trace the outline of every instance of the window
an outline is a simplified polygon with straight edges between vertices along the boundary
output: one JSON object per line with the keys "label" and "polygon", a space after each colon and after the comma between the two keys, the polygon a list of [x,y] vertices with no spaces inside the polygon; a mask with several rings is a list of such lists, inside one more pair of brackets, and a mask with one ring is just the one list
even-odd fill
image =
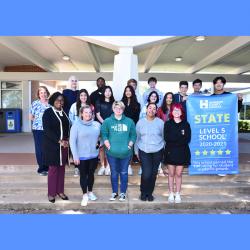
{"label": "window", "polygon": [[3,108],[22,108],[22,82],[3,81],[0,86],[0,107]]}

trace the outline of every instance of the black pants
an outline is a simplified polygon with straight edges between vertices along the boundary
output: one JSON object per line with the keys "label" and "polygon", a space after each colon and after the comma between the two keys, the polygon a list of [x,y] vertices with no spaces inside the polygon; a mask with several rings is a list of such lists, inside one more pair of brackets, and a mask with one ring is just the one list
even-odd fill
{"label": "black pants", "polygon": [[80,185],[82,189],[83,194],[87,193],[87,191],[91,192],[93,188],[94,180],[94,173],[97,167],[98,162],[98,158],[93,158],[95,159],[86,160],[82,160],[80,161],[80,165],[78,166],[80,173]]}
{"label": "black pants", "polygon": [[142,194],[147,195],[152,195],[153,192],[155,187],[156,177],[158,172],[158,168],[160,163],[162,160],[163,152],[163,148],[159,151],[154,153],[146,153],[143,151],[139,150],[139,155],[141,162],[142,171],[141,180],[140,190]]}
{"label": "black pants", "polygon": [[35,144],[35,150],[36,158],[38,166],[38,168],[37,172],[40,173],[45,171],[47,172],[49,168],[49,167],[43,164],[43,155],[42,148],[44,132],[43,130],[32,130]]}

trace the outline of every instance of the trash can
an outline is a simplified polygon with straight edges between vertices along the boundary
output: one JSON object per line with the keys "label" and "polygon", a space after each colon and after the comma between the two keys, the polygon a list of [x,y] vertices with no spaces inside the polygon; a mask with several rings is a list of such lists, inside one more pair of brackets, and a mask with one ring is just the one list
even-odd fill
{"label": "trash can", "polygon": [[21,109],[6,109],[5,112],[5,122],[6,128],[5,132],[10,133],[16,133],[21,132]]}
{"label": "trash can", "polygon": [[5,111],[2,109],[0,109],[0,132],[2,132],[2,133],[6,131],[6,124],[5,115]]}

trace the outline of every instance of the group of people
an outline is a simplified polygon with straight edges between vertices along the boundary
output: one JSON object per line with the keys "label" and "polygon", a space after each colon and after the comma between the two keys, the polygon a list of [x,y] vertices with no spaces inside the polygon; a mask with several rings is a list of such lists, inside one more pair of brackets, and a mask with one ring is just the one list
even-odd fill
{"label": "group of people", "polygon": [[[40,86],[37,92],[38,99],[31,104],[30,116],[35,144],[35,148],[39,175],[48,175],[48,198],[50,202],[54,203],[57,196],[64,200],[69,200],[64,193],[64,186],[65,166],[69,159],[69,151],[72,157],[75,168],[75,174],[80,174],[80,184],[83,194],[81,205],[86,206],[89,200],[93,201],[97,199],[93,191],[94,179],[94,174],[100,160],[98,175],[110,175],[112,190],[110,201],[116,200],[125,201],[128,183],[128,175],[132,173],[131,162],[135,157],[141,164],[141,170],[140,200],[145,201],[154,201],[153,195],[158,171],[163,171],[168,177],[169,195],[167,200],[171,203],[181,203],[181,195],[182,173],[184,168],[190,165],[191,156],[189,146],[191,138],[191,129],[186,117],[186,109],[188,82],[183,80],[179,84],[179,92],[175,94],[168,92],[164,94],[156,88],[157,79],[153,77],[148,78],[149,89],[141,96],[137,93],[137,82],[134,78],[128,81],[121,100],[115,101],[111,86],[106,86],[105,79],[101,77],[97,79],[97,90],[90,95],[86,89],[78,90],[78,80],[72,76],[69,80],[70,87],[62,92],[56,92],[50,95],[46,87]],[[223,89],[226,82],[225,77],[218,77],[213,80],[214,90],[214,95],[230,94]],[[202,80],[196,79],[193,83],[194,95],[201,95]],[[242,105],[242,98],[240,95],[238,101],[239,111]]]}

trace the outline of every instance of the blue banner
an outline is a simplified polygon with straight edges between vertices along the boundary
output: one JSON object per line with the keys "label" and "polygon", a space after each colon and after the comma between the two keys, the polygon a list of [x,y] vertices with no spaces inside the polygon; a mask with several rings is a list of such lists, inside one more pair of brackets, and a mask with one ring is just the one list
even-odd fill
{"label": "blue banner", "polygon": [[225,95],[209,96],[189,96],[187,103],[187,116],[192,130],[192,134],[190,146],[191,154],[191,164],[189,167],[189,175],[212,174],[238,174],[238,124],[237,101],[237,96],[233,94],[223,94]]}

